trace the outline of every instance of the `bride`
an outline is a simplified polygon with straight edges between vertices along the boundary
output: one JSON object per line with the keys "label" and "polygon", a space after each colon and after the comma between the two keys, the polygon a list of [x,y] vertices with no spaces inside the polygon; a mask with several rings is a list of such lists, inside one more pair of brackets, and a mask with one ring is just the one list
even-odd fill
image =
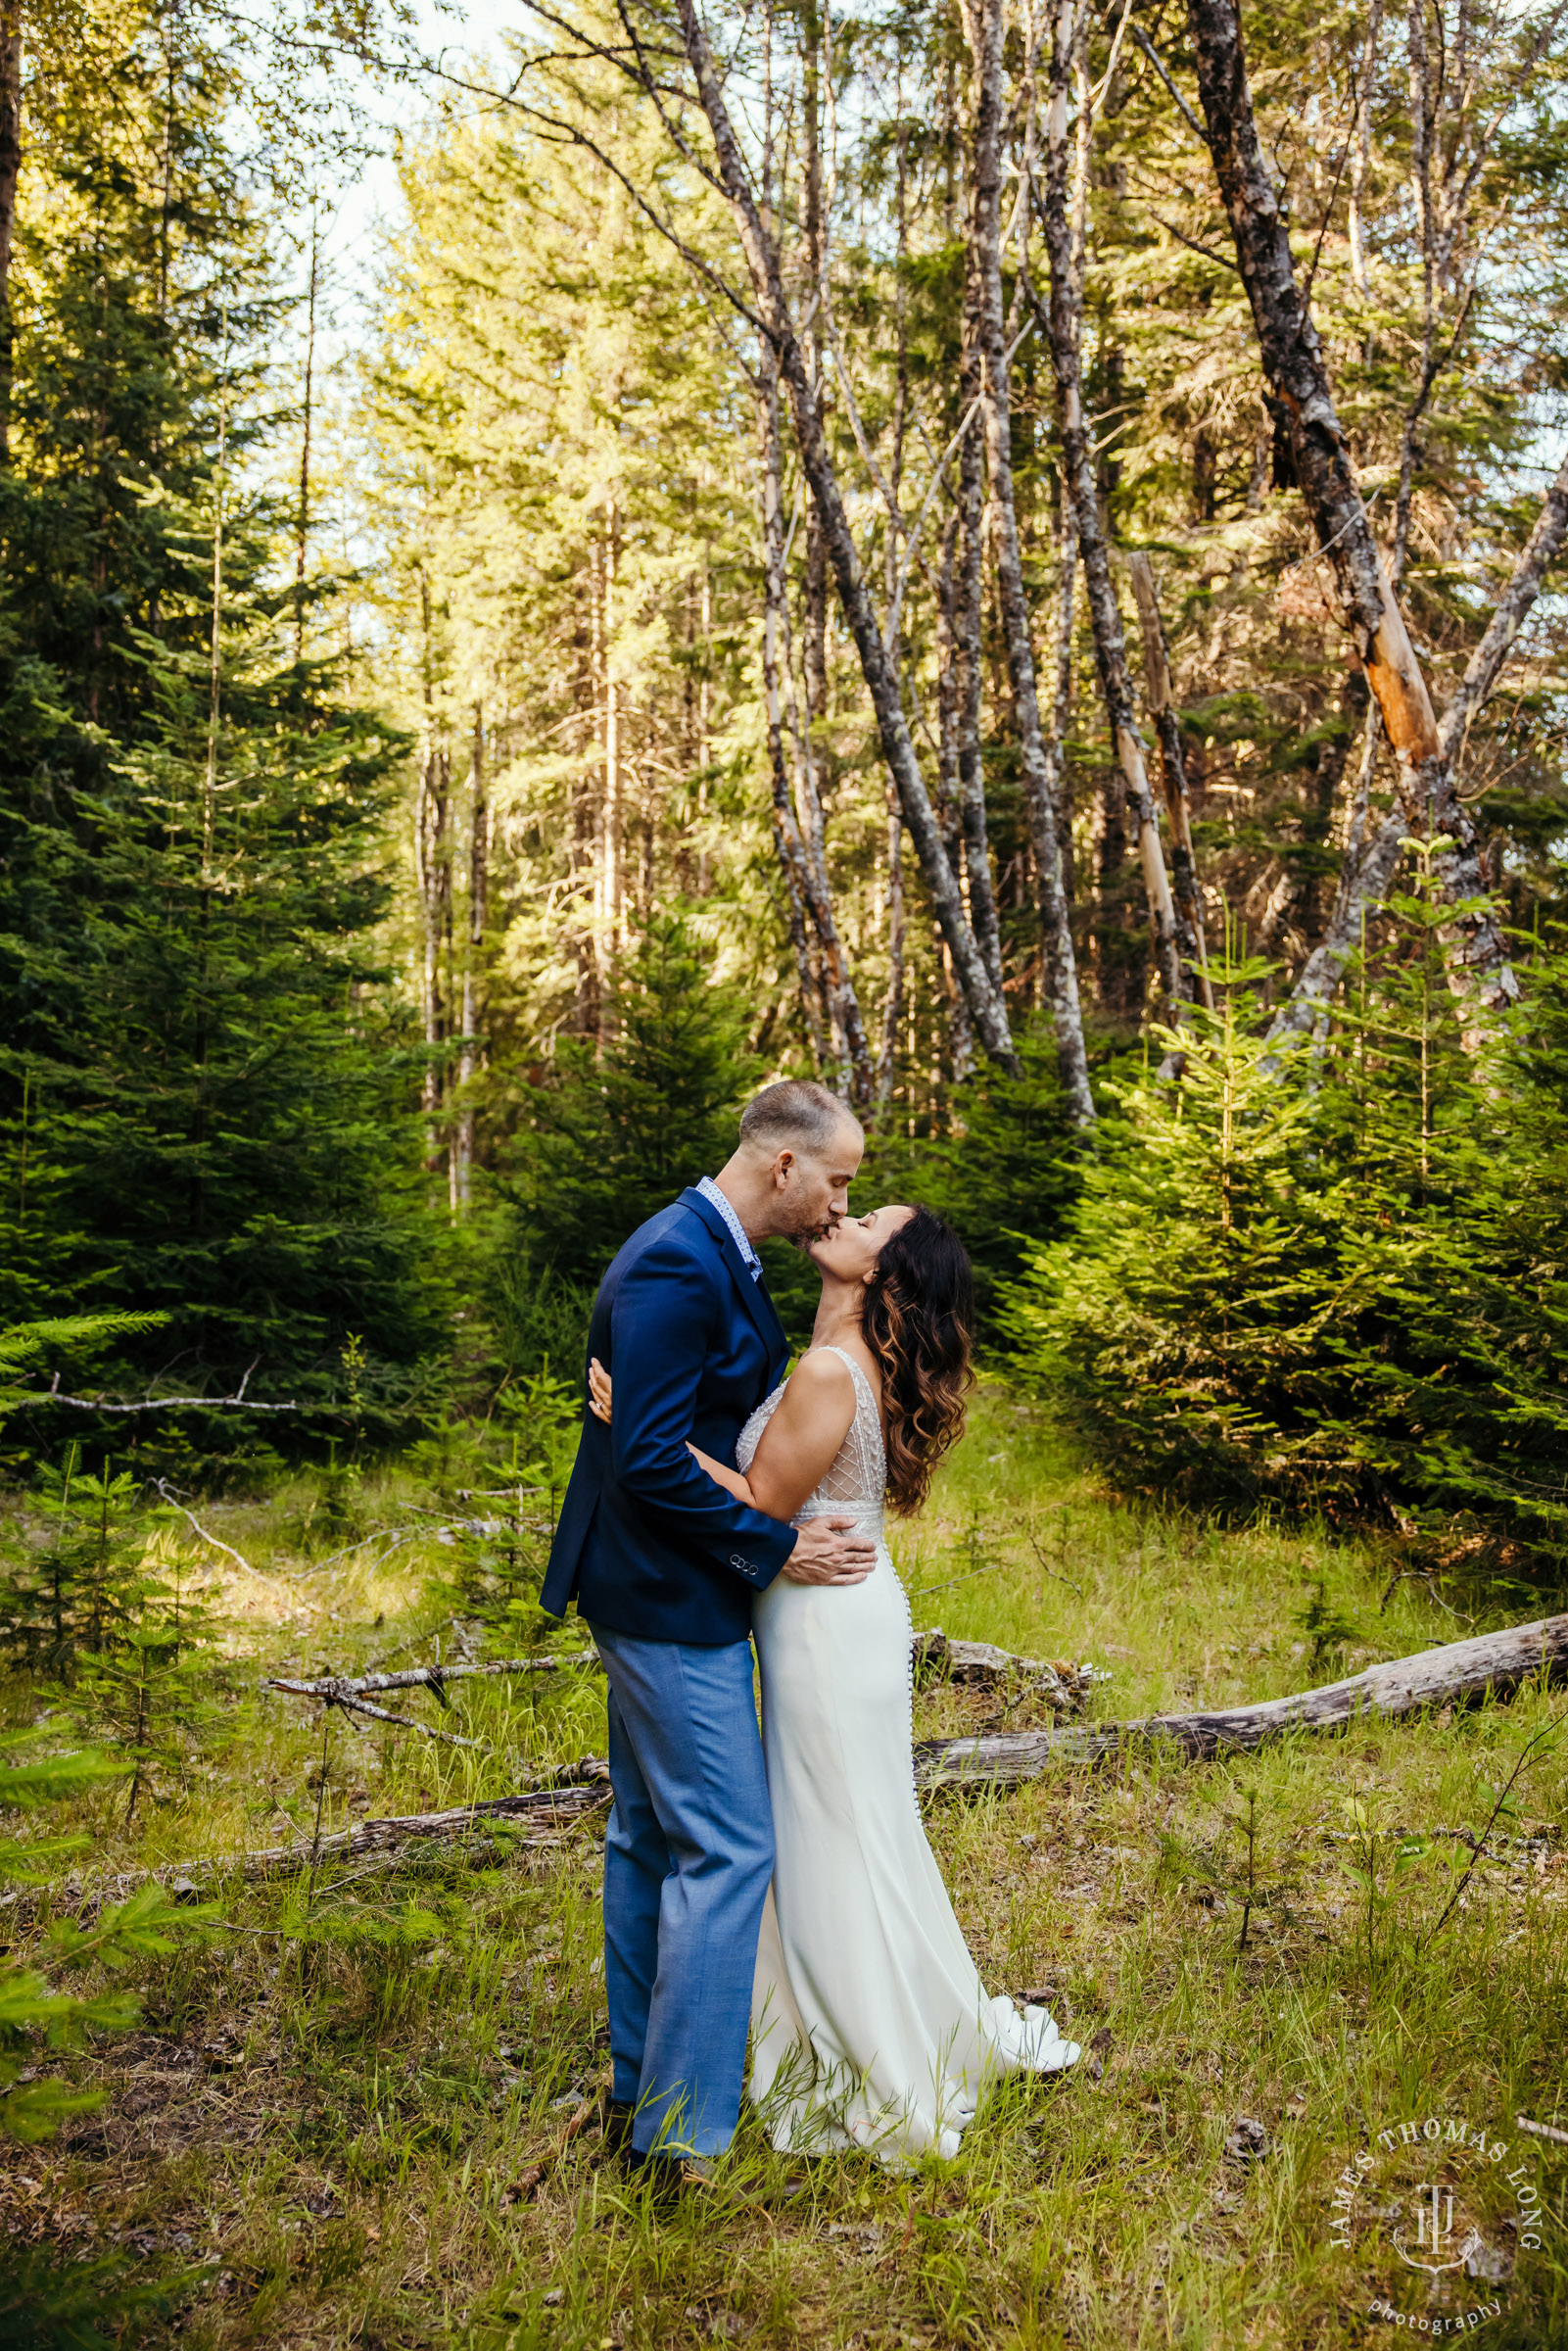
{"label": "bride", "polygon": [[[761,1668],[763,1735],[776,1845],[775,1872],[761,1929],[753,1993],[751,2099],[763,2112],[777,2149],[805,2153],[861,2144],[897,2169],[927,2151],[951,2157],[988,2081],[1013,2071],[1058,2072],[1081,2055],[1043,2010],[985,1993],[924,1832],[914,1782],[911,1697],[913,1626],[907,1599],[883,1538],[884,1509],[909,1516],[924,1504],[937,1461],[961,1435],[971,1372],[972,1271],[957,1235],[929,1209],[893,1205],[841,1221],[807,1250],[824,1277],[810,1348],[741,1430],[735,1470],[691,1446],[703,1470],[738,1498],[781,1521],[852,1511],[877,1546],[877,1566],[861,1584],[817,1587],[778,1578],[754,1602],[753,1630]],[[608,1421],[612,1384],[595,1360],[590,1370],[594,1411]]]}

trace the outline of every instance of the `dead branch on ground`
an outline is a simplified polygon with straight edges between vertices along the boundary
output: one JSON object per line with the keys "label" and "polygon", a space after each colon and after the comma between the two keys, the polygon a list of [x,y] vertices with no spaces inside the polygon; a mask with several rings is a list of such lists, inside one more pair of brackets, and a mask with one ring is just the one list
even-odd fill
{"label": "dead branch on ground", "polygon": [[917,1748],[918,1777],[927,1788],[970,1782],[1009,1787],[1042,1775],[1057,1762],[1094,1762],[1137,1747],[1172,1746],[1195,1761],[1230,1751],[1251,1751],[1291,1730],[1331,1731],[1367,1719],[1395,1719],[1443,1703],[1467,1703],[1488,1696],[1504,1700],[1531,1678],[1558,1679],[1568,1667],[1568,1613],[1372,1666],[1356,1676],[1307,1692],[1214,1712],[1163,1715],[1131,1721],[926,1743]]}

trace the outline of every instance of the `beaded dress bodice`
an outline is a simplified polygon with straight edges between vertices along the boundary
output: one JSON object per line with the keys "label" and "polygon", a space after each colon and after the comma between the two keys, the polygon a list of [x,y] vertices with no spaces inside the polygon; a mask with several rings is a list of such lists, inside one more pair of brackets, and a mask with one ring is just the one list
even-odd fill
{"label": "beaded dress bodice", "polygon": [[[794,1525],[826,1514],[854,1515],[858,1530],[878,1540],[882,1534],[886,1473],[884,1446],[879,1410],[870,1382],[862,1368],[844,1349],[828,1347],[850,1370],[857,1400],[854,1416],[839,1450],[817,1488],[795,1516]],[[736,1465],[742,1475],[748,1474],[765,1429],[784,1391],[782,1382],[749,1416],[736,1443]]]}

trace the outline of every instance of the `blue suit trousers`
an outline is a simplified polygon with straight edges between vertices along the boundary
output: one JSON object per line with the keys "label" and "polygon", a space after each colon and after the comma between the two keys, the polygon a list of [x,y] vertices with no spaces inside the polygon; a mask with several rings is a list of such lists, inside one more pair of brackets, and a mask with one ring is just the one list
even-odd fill
{"label": "blue suit trousers", "polygon": [[714,1648],[660,1642],[590,1626],[608,1678],[609,1762],[614,1800],[604,1850],[605,1974],[616,2099],[637,2106],[633,2147],[712,2156],[727,2147],[738,2118],[759,1928],[774,1861],[772,1821],[753,1691],[753,1655],[749,1640]]}

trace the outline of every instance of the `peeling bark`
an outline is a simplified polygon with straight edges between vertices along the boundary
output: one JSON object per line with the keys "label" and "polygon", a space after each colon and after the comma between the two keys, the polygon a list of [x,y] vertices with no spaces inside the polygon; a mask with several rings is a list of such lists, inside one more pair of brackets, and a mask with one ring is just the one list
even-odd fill
{"label": "peeling bark", "polygon": [[[1403,806],[1395,810],[1368,840],[1357,837],[1357,819],[1363,827],[1376,739],[1369,711],[1368,740],[1336,907],[1322,941],[1307,962],[1288,1002],[1275,1016],[1269,1038],[1316,1030],[1345,967],[1361,940],[1366,912],[1385,899],[1410,821]],[[1457,766],[1469,725],[1490,693],[1540,592],[1544,574],[1568,535],[1568,461],[1565,457],[1513,573],[1438,729],[1438,759],[1450,776]]]}
{"label": "peeling bark", "polygon": [[1446,897],[1468,907],[1448,929],[1445,943],[1449,982],[1459,999],[1467,1042],[1480,1045],[1485,1016],[1515,1001],[1519,992],[1482,865],[1480,838],[1458,794],[1452,760],[1444,753],[1428,690],[1361,497],[1328,380],[1316,330],[1296,280],[1288,232],[1258,137],[1235,0],[1188,0],[1188,19],[1210,146],[1254,317],[1270,397],[1287,425],[1294,472],[1339,592],[1342,621],[1365,669],[1397,761],[1406,821],[1446,838],[1432,863]]}

